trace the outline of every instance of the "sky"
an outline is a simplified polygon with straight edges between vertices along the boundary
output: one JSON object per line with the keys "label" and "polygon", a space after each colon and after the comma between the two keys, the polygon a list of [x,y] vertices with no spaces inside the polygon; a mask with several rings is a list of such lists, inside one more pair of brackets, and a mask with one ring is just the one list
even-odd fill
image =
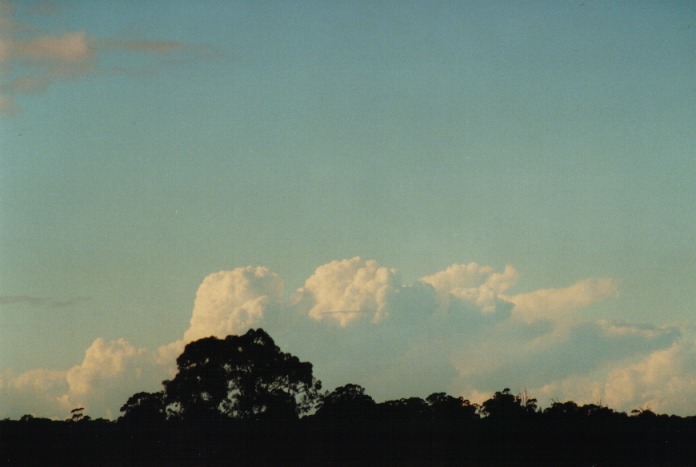
{"label": "sky", "polygon": [[284,1],[5,1],[0,2],[0,417],[41,416],[64,419],[77,406],[93,417],[118,418],[120,406],[136,391],[155,391],[176,372],[175,359],[189,341],[265,328],[282,349],[314,364],[314,372],[328,390],[347,383],[360,384],[378,401],[445,391],[480,403],[497,390],[529,391],[545,407],[555,400],[605,404],[620,411],[646,407],[661,413],[696,415],[696,204],[696,3],[689,1],[348,1],[342,2]]}

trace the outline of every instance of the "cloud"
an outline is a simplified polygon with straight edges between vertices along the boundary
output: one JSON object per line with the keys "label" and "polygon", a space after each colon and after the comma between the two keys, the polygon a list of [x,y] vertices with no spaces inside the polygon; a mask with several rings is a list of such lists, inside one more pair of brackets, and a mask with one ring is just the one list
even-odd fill
{"label": "cloud", "polygon": [[[515,386],[533,389],[563,381],[567,378],[593,374],[611,365],[667,348],[680,339],[680,333],[676,328],[626,324],[611,321],[583,322],[570,324],[564,328],[546,328],[551,331],[534,336],[522,333],[524,327],[511,320],[486,339],[478,352],[463,352],[459,366],[462,386],[471,389],[493,391],[503,386]],[[558,399],[566,396],[562,391],[551,396]],[[476,365],[472,365],[469,359],[471,354],[475,355]]]}
{"label": "cloud", "polygon": [[176,41],[152,40],[144,40],[104,40],[99,43],[104,50],[123,50],[137,52],[142,52],[154,54],[169,54],[169,53],[186,51],[190,48],[183,43]]}
{"label": "cloud", "polygon": [[60,11],[61,7],[57,2],[49,0],[42,0],[34,3],[30,8],[30,13],[38,15],[52,15]]}
{"label": "cloud", "polygon": [[25,295],[6,295],[4,296],[0,296],[0,305],[7,305],[24,303],[35,306],[57,308],[71,306],[87,299],[83,298],[73,298],[64,300],[50,299]]}
{"label": "cloud", "polygon": [[5,86],[6,90],[13,93],[20,93],[24,94],[43,91],[45,89],[51,84],[51,79],[47,76],[24,76],[16,79]]}
{"label": "cloud", "polygon": [[188,342],[210,336],[224,337],[230,334],[240,334],[260,323],[269,307],[279,303],[283,296],[283,282],[278,275],[263,267],[247,267],[226,271],[221,271],[207,276],[197,290],[190,326],[184,334],[184,340]]}
{"label": "cloud", "polygon": [[45,300],[40,298],[23,295],[8,295],[6,296],[0,296],[0,304],[7,304],[26,303],[35,305],[39,304],[43,304]]}
{"label": "cloud", "polygon": [[503,298],[503,293],[517,281],[518,273],[514,268],[508,265],[502,273],[497,273],[490,267],[479,266],[476,262],[467,264],[455,264],[450,266],[445,270],[421,279],[423,283],[429,284],[436,290],[440,304],[445,307],[449,307],[453,299],[474,303],[483,313],[493,313],[497,311]]}
{"label": "cloud", "polygon": [[40,36],[27,40],[13,40],[6,42],[5,47],[10,51],[7,55],[9,59],[72,65],[87,61],[93,57],[95,52],[91,42],[84,31],[66,32],[59,36]]}
{"label": "cloud", "polygon": [[66,370],[35,369],[16,375],[8,369],[0,377],[0,404],[5,408],[9,407],[9,412],[3,415],[17,417],[27,414],[52,418],[66,418],[72,408],[83,407],[90,416],[113,418],[118,416],[118,408],[136,390],[158,390],[162,380],[168,376],[167,367],[158,361],[155,354],[147,349],[137,348],[124,339],[110,340],[97,338],[86,351],[82,362]]}
{"label": "cloud", "polygon": [[512,312],[514,318],[527,322],[531,322],[543,319],[559,319],[569,312],[589,306],[594,303],[617,296],[618,289],[614,281],[610,277],[600,279],[588,279],[580,281],[566,288],[550,289],[542,289],[527,293],[506,297],[506,299],[515,305]]}
{"label": "cloud", "polygon": [[[203,47],[191,47],[178,41],[129,38],[125,39],[111,39],[99,38],[84,30],[65,31],[57,34],[46,32],[19,22],[15,19],[15,8],[9,2],[1,2],[0,7],[0,66],[3,72],[0,84],[0,115],[15,115],[19,113],[19,109],[15,102],[15,96],[30,93],[44,92],[57,80],[72,78],[98,70],[99,57],[117,52],[138,53],[146,53],[152,56],[173,57],[182,60],[188,57],[204,57],[212,55],[210,49]],[[28,14],[52,14],[57,12],[56,4],[52,2],[46,2],[28,10]],[[121,63],[111,69],[134,75],[141,74],[138,68],[128,67],[128,55],[120,57]],[[154,68],[149,64],[146,72],[151,73]],[[163,61],[158,66],[165,66]]]}
{"label": "cloud", "polygon": [[133,394],[132,389],[139,386],[146,390],[156,390],[160,388],[160,383],[167,376],[166,369],[156,361],[155,355],[151,351],[141,348],[137,348],[124,339],[108,340],[98,338],[87,348],[83,361],[69,370],[66,375],[69,390],[58,399],[65,408],[84,407],[88,413],[111,418],[119,415],[112,403],[119,400],[124,401]]}
{"label": "cloud", "polygon": [[66,371],[62,371],[42,369],[33,369],[18,375],[10,370],[0,371],[0,405],[3,409],[2,417],[18,418],[25,414],[44,417],[63,418],[66,413],[61,407],[59,400],[60,396],[66,393],[68,389],[66,378]]}
{"label": "cloud", "polygon": [[574,400],[579,403],[601,403],[610,407],[628,411],[639,408],[649,408],[658,413],[693,415],[696,410],[692,399],[684,396],[696,392],[696,337],[690,333],[675,340],[670,344],[647,353],[642,353],[617,360],[610,360],[594,371],[583,374],[573,374],[535,389],[535,393],[545,398],[560,400]]}
{"label": "cloud", "polygon": [[[398,271],[371,259],[355,258],[331,261],[318,267],[300,288],[286,297],[282,278],[266,267],[252,266],[213,273],[204,278],[196,293],[191,319],[181,338],[152,350],[139,348],[124,340],[95,339],[80,363],[62,371],[34,370],[18,374],[8,370],[0,373],[0,411],[12,407],[11,417],[29,413],[65,417],[71,408],[83,405],[91,416],[118,416],[118,408],[136,391],[161,389],[160,381],[174,375],[175,361],[187,342],[212,335],[243,334],[249,327],[265,327],[283,350],[313,363],[316,375],[328,389],[347,383],[362,384],[376,400],[426,395],[440,390],[480,402],[500,388],[527,389],[544,404],[554,399],[581,402],[603,402],[620,411],[645,406],[685,414],[696,413],[696,405],[682,396],[696,387],[696,336],[682,327],[584,319],[578,311],[619,294],[613,278],[587,278],[563,288],[534,290],[516,295],[506,295],[520,277],[516,269],[507,265],[502,271],[475,263],[455,264],[408,285],[402,284]],[[0,303],[38,303],[34,297],[17,295],[0,298]]]}
{"label": "cloud", "polygon": [[15,103],[14,99],[10,96],[6,96],[0,95],[0,115],[16,115],[20,113],[18,108]]}
{"label": "cloud", "polygon": [[353,258],[340,261],[333,261],[318,268],[314,273],[296,293],[295,301],[309,309],[308,314],[312,319],[333,321],[344,327],[356,320],[363,318],[375,323],[384,319],[387,314],[387,301],[402,287],[395,270],[380,266],[373,260],[363,260],[359,257]]}
{"label": "cloud", "polygon": [[657,350],[634,363],[625,367],[620,366],[612,369],[609,373],[604,388],[604,398],[608,403],[621,403],[625,405],[630,404],[633,408],[648,407],[656,411],[666,413],[682,413],[693,414],[694,408],[690,398],[684,396],[688,394],[693,394],[696,390],[696,339],[690,338],[673,343],[669,348]]}

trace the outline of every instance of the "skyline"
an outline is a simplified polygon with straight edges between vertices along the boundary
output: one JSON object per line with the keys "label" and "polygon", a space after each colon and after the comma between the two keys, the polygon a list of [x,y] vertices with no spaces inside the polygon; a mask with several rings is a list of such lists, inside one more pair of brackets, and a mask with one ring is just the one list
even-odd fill
{"label": "skyline", "polygon": [[183,340],[263,326],[283,349],[311,362],[327,390],[349,382],[363,385],[375,399],[424,395],[441,390],[480,401],[500,388],[527,389],[545,405],[553,398],[605,403],[625,411],[644,406],[685,415],[696,415],[696,403],[684,397],[696,388],[694,317],[696,266],[696,158],[696,87],[696,6],[691,2],[621,4],[617,2],[453,2],[363,3],[133,2],[2,2],[0,12],[0,416],[43,415],[61,418],[75,406],[85,406],[91,416],[118,416],[118,409],[133,392],[156,389],[168,375]]}

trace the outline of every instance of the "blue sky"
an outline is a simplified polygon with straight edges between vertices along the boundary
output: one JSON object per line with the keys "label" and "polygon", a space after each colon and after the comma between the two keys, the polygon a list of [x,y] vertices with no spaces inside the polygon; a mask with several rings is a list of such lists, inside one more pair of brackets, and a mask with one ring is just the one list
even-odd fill
{"label": "blue sky", "polygon": [[[328,389],[347,382],[362,384],[376,399],[425,394],[426,387],[476,398],[507,386],[536,391],[541,401],[567,398],[609,401],[623,410],[651,404],[654,409],[696,414],[682,396],[696,386],[696,369],[692,367],[696,265],[696,138],[696,6],[691,2],[261,2],[14,2],[0,5],[0,404],[3,415],[42,414],[61,417],[80,404],[97,416],[114,415],[130,393],[156,389],[171,369],[171,353],[193,336],[245,331],[249,325],[269,328],[280,346],[310,361]],[[421,362],[424,374],[408,370],[409,361]]]}

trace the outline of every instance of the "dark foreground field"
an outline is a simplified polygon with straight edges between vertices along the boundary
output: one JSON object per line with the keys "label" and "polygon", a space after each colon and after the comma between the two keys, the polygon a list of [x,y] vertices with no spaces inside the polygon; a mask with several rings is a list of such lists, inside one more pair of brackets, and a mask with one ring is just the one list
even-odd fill
{"label": "dark foreground field", "polygon": [[60,422],[26,417],[19,421],[7,420],[0,422],[0,453],[3,465],[106,465],[243,465],[386,465],[483,465],[696,465],[696,419],[661,416],[632,417],[616,414],[605,418],[573,420],[541,415],[524,420],[497,420],[491,419],[447,420],[430,417],[377,417],[347,420],[328,420],[312,416],[299,420],[243,422],[230,420],[169,421],[150,424],[89,420]]}

